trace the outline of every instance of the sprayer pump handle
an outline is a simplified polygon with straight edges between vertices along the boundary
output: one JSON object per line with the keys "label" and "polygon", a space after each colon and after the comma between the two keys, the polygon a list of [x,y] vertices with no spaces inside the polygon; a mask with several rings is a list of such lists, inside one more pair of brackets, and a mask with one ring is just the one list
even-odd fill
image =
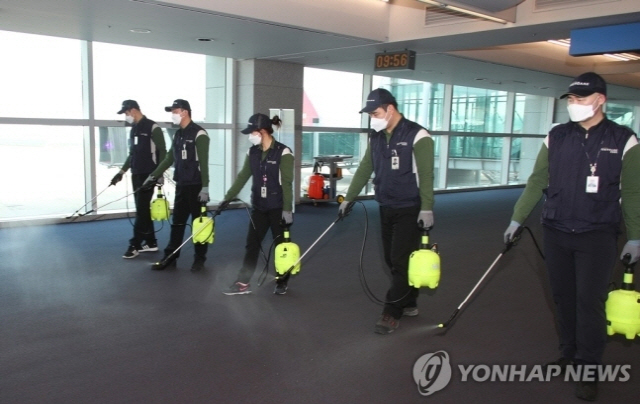
{"label": "sprayer pump handle", "polygon": [[418,228],[423,231],[423,234],[428,235],[429,235],[429,230],[430,232],[433,228],[433,226],[427,227],[424,226],[424,222],[421,220],[419,221],[418,222]]}
{"label": "sprayer pump handle", "polygon": [[630,263],[631,257],[632,256],[628,253],[624,255],[621,260],[623,264],[626,268],[632,269],[635,266],[636,262],[632,263]]}

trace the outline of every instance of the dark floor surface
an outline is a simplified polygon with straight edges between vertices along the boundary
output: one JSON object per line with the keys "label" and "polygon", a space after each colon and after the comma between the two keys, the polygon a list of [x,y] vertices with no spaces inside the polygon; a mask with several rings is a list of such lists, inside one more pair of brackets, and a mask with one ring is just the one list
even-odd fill
{"label": "dark floor surface", "polygon": [[[383,337],[372,332],[381,308],[367,300],[358,277],[358,264],[365,223],[363,207],[357,204],[352,215],[335,225],[304,259],[301,273],[292,279],[286,296],[273,295],[273,276],[259,289],[255,283],[253,295],[225,296],[220,292],[234,280],[242,259],[248,217],[245,210],[226,210],[216,221],[216,241],[210,248],[206,272],[189,272],[194,247],[187,245],[175,271],[151,272],[150,265],[162,252],[142,254],[133,260],[122,259],[132,227],[126,219],[84,223],[0,229],[0,403],[307,403],[562,403],[581,402],[573,396],[574,385],[557,378],[549,382],[463,382],[459,365],[537,365],[558,357],[556,332],[543,262],[528,234],[500,261],[445,334],[432,328],[448,319],[503,248],[501,237],[521,188],[437,195],[432,240],[440,245],[443,277],[437,290],[423,289],[419,302],[420,316],[403,319],[397,332]],[[640,393],[640,341],[611,336],[605,355],[606,364],[631,364],[631,381],[600,383],[600,403],[636,402]],[[422,355],[442,350],[449,354],[453,371],[451,381],[444,389],[424,398],[413,379],[413,365]],[[336,219],[337,204],[298,205],[291,236],[303,251]],[[367,201],[369,227],[363,266],[369,284],[378,297],[383,297],[388,281],[381,257],[377,204]],[[528,223],[540,243],[541,231],[535,211]],[[168,240],[168,225],[157,234],[162,248]],[[622,267],[617,267],[613,279],[620,283]]]}

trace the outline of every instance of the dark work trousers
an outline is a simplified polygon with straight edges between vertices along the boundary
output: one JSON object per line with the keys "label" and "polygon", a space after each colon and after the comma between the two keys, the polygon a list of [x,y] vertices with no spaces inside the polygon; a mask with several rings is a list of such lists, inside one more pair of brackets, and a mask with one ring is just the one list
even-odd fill
{"label": "dark work trousers", "polygon": [[[166,255],[170,254],[182,244],[187,223],[191,226],[194,219],[200,216],[201,212],[202,203],[197,199],[203,185],[197,184],[196,185],[186,185],[184,186],[176,185],[176,190],[172,220],[170,239],[169,243],[164,251]],[[209,243],[202,244],[194,243],[195,256],[195,260],[205,261]],[[173,257],[176,259],[181,255],[179,250]],[[188,219],[191,215],[191,220]]]}
{"label": "dark work trousers", "polygon": [[544,240],[545,258],[553,299],[555,303],[560,339],[560,348],[562,356],[583,364],[601,364],[607,338],[605,306],[611,274],[616,261],[617,251],[616,232],[601,230],[575,234],[563,232],[544,225]]}
{"label": "dark work trousers", "polygon": [[[157,243],[153,221],[151,220],[150,205],[154,192],[154,188],[146,191],[139,191],[134,194],[134,198],[136,210],[136,214],[133,232],[133,238],[129,240],[130,245],[137,249],[141,249],[141,244],[144,240],[149,245],[156,245]],[[132,182],[133,190],[139,189],[149,174],[132,174]]]}
{"label": "dark work trousers", "polygon": [[[276,246],[283,241],[283,233],[284,229],[281,225],[282,215],[282,208],[264,211],[253,209],[251,213],[251,221],[246,240],[246,248],[243,265],[238,275],[237,281],[243,283],[248,283],[255,271],[259,255],[262,242],[266,235],[268,230],[271,229],[271,233]],[[286,282],[289,276],[288,274],[281,282]]]}
{"label": "dark work trousers", "polygon": [[404,208],[389,208],[380,206],[380,211],[383,247],[385,260],[391,271],[391,285],[386,295],[386,303],[382,312],[388,314],[397,319],[401,318],[404,307],[416,307],[419,289],[408,285],[408,268],[409,258],[412,252],[418,249],[421,238],[421,233],[417,224],[417,220],[420,210],[419,206]]}

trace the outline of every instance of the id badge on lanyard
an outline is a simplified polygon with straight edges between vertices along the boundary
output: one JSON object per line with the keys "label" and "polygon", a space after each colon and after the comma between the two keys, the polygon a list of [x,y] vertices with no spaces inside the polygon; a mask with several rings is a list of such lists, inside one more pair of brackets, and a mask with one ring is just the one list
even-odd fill
{"label": "id badge on lanyard", "polygon": [[598,176],[589,176],[587,177],[586,188],[586,192],[589,193],[596,193],[598,192],[599,178]]}
{"label": "id badge on lanyard", "polygon": [[595,176],[596,167],[595,163],[590,167],[591,175],[587,177],[586,186],[586,192],[589,193],[596,193],[598,192],[599,180],[599,176]]}
{"label": "id badge on lanyard", "polygon": [[267,198],[267,189],[266,182],[267,184],[267,179],[266,175],[263,175],[263,185],[261,188],[261,197],[263,198]]}
{"label": "id badge on lanyard", "polygon": [[182,159],[185,160],[187,159],[187,157],[186,144],[183,144],[183,149],[181,153]]}
{"label": "id badge on lanyard", "polygon": [[394,148],[392,151],[391,164],[391,169],[394,170],[398,170],[399,168],[399,155],[398,157],[397,152]]}

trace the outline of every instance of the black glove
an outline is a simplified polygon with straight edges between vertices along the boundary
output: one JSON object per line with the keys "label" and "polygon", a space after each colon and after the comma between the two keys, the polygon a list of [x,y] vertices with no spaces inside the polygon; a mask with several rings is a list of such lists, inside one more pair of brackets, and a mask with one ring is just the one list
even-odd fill
{"label": "black glove", "polygon": [[124,171],[120,170],[112,179],[110,185],[115,185],[123,179],[123,177]]}
{"label": "black glove", "polygon": [[227,208],[231,201],[225,200],[221,202],[216,210],[216,215],[222,214],[220,213]]}

